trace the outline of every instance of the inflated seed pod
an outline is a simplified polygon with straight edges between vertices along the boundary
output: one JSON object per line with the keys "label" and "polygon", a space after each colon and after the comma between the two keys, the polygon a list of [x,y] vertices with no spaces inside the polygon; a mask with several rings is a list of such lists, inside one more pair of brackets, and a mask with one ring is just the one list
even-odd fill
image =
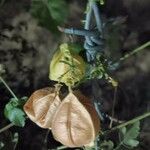
{"label": "inflated seed pod", "polygon": [[51,61],[50,66],[50,71],[49,78],[52,80],[64,83],[68,86],[72,86],[77,82],[78,82],[84,77],[85,73],[85,67],[86,69],[85,63],[81,56],[78,56],[80,55],[76,53],[71,51],[72,47],[72,45],[67,43],[64,43],[60,45],[59,48],[54,55]]}
{"label": "inflated seed pod", "polygon": [[100,129],[100,121],[97,113],[94,107],[87,97],[86,97],[82,94],[80,92],[76,91],[77,92],[70,93],[66,96],[57,110],[54,115],[52,122],[52,133],[55,139],[65,145],[69,147],[78,147],[91,145],[97,136]]}
{"label": "inflated seed pod", "polygon": [[43,128],[51,128],[52,118],[56,110],[60,104],[61,103],[60,96],[59,98],[58,92],[56,92],[55,88],[51,88],[47,87],[47,88],[40,89],[36,91],[33,93],[25,104],[24,106],[24,110],[28,117],[39,126]]}

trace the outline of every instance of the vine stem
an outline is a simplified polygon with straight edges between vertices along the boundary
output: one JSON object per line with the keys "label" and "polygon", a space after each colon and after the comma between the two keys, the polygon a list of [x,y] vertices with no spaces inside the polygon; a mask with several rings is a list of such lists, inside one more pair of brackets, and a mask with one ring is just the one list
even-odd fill
{"label": "vine stem", "polygon": [[145,118],[150,116],[150,112],[148,112],[144,114],[133,119],[119,125],[112,128],[110,129],[112,130],[107,130],[103,132],[103,136],[105,134],[107,134],[119,129],[131,124],[132,124]]}
{"label": "vine stem", "polygon": [[0,133],[5,132],[3,131],[7,130],[13,126],[15,125],[12,123],[11,123],[6,126],[0,129]]}
{"label": "vine stem", "polygon": [[[117,97],[117,85],[114,90],[114,94],[113,98],[114,96],[113,101],[112,112],[112,116],[111,114],[112,118],[114,117],[115,110],[115,106]],[[114,119],[111,119],[109,127],[111,128],[113,123],[113,120]]]}
{"label": "vine stem", "polygon": [[124,142],[120,142],[119,145],[113,150],[119,150],[123,143]]}
{"label": "vine stem", "polygon": [[17,100],[19,100],[17,97],[8,85],[2,77],[0,75],[0,80],[8,90],[13,97]]}
{"label": "vine stem", "polygon": [[[67,148],[69,147],[62,145],[64,146],[60,146],[55,149],[51,149],[54,150],[62,150]],[[50,150],[50,149],[49,148],[49,150]]]}
{"label": "vine stem", "polygon": [[[68,148],[68,146],[63,145],[58,147],[55,149],[51,149],[54,150],[63,150]],[[84,150],[86,150],[86,148],[84,147],[81,148]],[[49,148],[48,150],[50,150]]]}
{"label": "vine stem", "polygon": [[49,128],[46,132],[46,134],[44,138],[43,145],[43,146],[42,150],[45,150],[45,148],[47,145],[47,139],[50,132]]}
{"label": "vine stem", "polygon": [[147,42],[139,47],[135,49],[131,52],[120,58],[119,61],[120,62],[126,59],[140,51],[146,48],[146,47],[150,46],[150,41]]}

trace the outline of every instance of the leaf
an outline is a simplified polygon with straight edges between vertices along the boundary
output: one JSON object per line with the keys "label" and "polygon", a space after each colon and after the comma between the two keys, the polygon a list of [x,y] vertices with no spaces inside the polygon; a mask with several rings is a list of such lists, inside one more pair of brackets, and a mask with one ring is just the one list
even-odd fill
{"label": "leaf", "polygon": [[31,7],[31,13],[38,21],[40,25],[46,28],[55,33],[58,31],[57,28],[58,25],[62,25],[65,21],[67,17],[67,14],[68,8],[66,3],[65,0],[32,0]]}
{"label": "leaf", "polygon": [[84,147],[84,150],[95,150],[94,146],[90,147]]}
{"label": "leaf", "polygon": [[114,146],[114,143],[110,140],[106,141],[105,139],[100,145],[100,148],[104,150],[113,150]]}
{"label": "leaf", "polygon": [[5,144],[1,141],[0,142],[0,149],[2,149],[3,148]]}
{"label": "leaf", "polygon": [[105,0],[99,0],[100,4],[103,5],[105,4]]}
{"label": "leaf", "polygon": [[108,69],[112,71],[117,70],[115,69],[119,68],[119,64],[120,66],[119,62],[112,63],[114,62],[110,61],[108,63]]}
{"label": "leaf", "polygon": [[132,125],[129,127],[124,127],[120,129],[120,141],[123,143],[121,144],[129,147],[133,147],[132,148],[137,146],[139,143],[140,142],[135,139],[138,137],[140,128],[140,122],[138,121],[136,122]]}
{"label": "leaf", "polygon": [[25,96],[21,98],[19,102],[19,105],[23,107],[23,106],[26,102],[28,99],[28,98],[29,97]]}
{"label": "leaf", "polygon": [[54,88],[44,88],[36,91],[31,95],[29,99],[24,106],[24,110],[30,119],[34,122],[39,126],[43,128],[51,128],[51,123],[53,115],[58,107],[60,105],[61,101],[58,94],[56,92]]}
{"label": "leaf", "polygon": [[14,125],[22,127],[25,125],[25,114],[22,109],[23,103],[24,102],[20,99],[21,100],[16,100],[15,98],[11,98],[10,100],[6,105],[4,110],[4,114],[6,118],[10,120],[10,123],[11,121]]}
{"label": "leaf", "polygon": [[104,5],[105,4],[105,0],[90,0],[92,1],[99,2],[100,5]]}
{"label": "leaf", "polygon": [[25,115],[23,111],[21,109],[17,108],[13,107],[15,108],[11,107],[8,107],[10,106],[6,105],[4,113],[5,113],[6,118],[8,118],[13,124],[14,122],[14,125],[22,127],[25,125]]}
{"label": "leaf", "polygon": [[58,109],[54,115],[52,122],[52,132],[55,139],[65,145],[69,147],[78,147],[90,145],[91,147],[91,143],[93,143],[100,129],[100,123],[99,118],[95,109],[91,102],[83,95],[78,91],[74,91],[76,92],[70,93],[68,94],[62,102]]}
{"label": "leaf", "polygon": [[12,142],[14,143],[18,143],[19,137],[19,135],[16,131],[13,136]]}

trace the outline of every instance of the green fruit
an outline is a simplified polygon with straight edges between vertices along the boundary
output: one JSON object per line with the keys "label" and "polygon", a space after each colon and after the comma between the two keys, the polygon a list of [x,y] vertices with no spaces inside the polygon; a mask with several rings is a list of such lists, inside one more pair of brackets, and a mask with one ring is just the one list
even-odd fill
{"label": "green fruit", "polygon": [[85,73],[85,63],[81,56],[80,57],[77,53],[71,52],[72,47],[70,46],[73,46],[66,43],[64,43],[60,45],[59,48],[54,55],[51,61],[50,66],[50,71],[49,78],[52,80],[64,83],[68,86],[72,86],[77,82],[78,82],[84,77]]}

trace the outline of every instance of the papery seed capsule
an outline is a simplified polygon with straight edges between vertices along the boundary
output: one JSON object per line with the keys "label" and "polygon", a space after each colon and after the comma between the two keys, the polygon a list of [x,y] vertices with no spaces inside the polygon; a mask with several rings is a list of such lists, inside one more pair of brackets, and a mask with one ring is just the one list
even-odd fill
{"label": "papery seed capsule", "polygon": [[32,94],[24,106],[24,110],[30,119],[34,122],[39,126],[43,128],[51,128],[51,126],[52,118],[56,110],[60,104],[61,102],[60,98],[58,94],[55,90],[55,88],[44,88],[36,91]]}
{"label": "papery seed capsule", "polygon": [[100,129],[100,121],[97,113],[94,107],[87,97],[86,97],[79,92],[75,91],[77,92],[70,93],[66,96],[59,107],[54,115],[52,122],[52,132],[55,139],[65,145],[69,147],[78,147],[90,145],[94,140],[98,134],[98,133]]}
{"label": "papery seed capsule", "polygon": [[65,44],[61,44],[59,48],[54,55],[50,64],[50,71],[49,78],[52,80],[64,83],[68,86],[72,86],[77,82],[78,82],[84,77],[85,73],[85,63],[81,56],[78,55],[78,54],[71,51],[71,45],[64,43]]}

